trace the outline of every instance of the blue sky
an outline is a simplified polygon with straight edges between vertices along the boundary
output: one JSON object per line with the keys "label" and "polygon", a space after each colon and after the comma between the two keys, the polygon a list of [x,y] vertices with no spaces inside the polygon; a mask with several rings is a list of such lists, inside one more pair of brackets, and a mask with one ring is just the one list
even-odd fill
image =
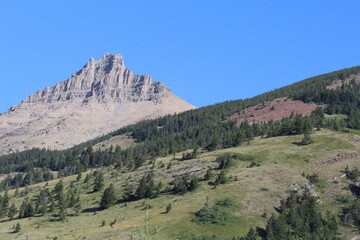
{"label": "blue sky", "polygon": [[1,1],[0,6],[0,110],[1,113],[36,91],[66,79],[74,72],[82,67],[90,57],[99,58],[106,52],[122,54],[128,67],[136,74],[150,74],[155,81],[162,81],[178,95],[198,107],[228,100],[250,97],[312,76],[360,64],[360,19],[359,15],[360,1],[340,1],[336,0],[318,1],[281,1],[231,0],[222,1],[202,0],[110,1],[74,0],[51,1]]}

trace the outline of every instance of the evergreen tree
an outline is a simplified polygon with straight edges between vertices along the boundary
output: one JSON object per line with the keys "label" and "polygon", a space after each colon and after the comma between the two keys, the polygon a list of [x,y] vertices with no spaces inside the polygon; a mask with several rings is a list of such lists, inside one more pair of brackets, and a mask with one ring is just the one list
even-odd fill
{"label": "evergreen tree", "polygon": [[302,145],[308,145],[312,143],[313,141],[311,138],[310,134],[307,132],[303,134],[305,135],[304,136],[301,142]]}
{"label": "evergreen tree", "polygon": [[77,176],[76,181],[79,182],[80,181],[82,177],[82,173],[80,171]]}
{"label": "evergreen tree", "polygon": [[166,208],[166,209],[165,213],[169,213],[171,211],[172,207],[171,203],[169,203]]}
{"label": "evergreen tree", "polygon": [[91,178],[89,174],[87,174],[84,180],[84,182],[85,184],[89,182],[90,178]]}
{"label": "evergreen tree", "polygon": [[10,220],[13,220],[15,216],[17,213],[17,209],[14,203],[13,202],[8,212],[8,216]]}
{"label": "evergreen tree", "polygon": [[58,214],[59,220],[63,222],[66,218],[66,209],[68,205],[67,200],[64,193],[63,188],[61,188],[57,193],[56,197],[57,203]]}
{"label": "evergreen tree", "polygon": [[82,206],[80,200],[76,203],[76,204],[74,208],[74,212],[75,216],[79,216],[80,214],[80,210],[81,212]]}
{"label": "evergreen tree", "polygon": [[67,193],[67,198],[66,203],[67,201],[67,207],[70,208],[74,207],[76,204],[76,194],[74,190],[73,189],[69,189]]}
{"label": "evergreen tree", "polygon": [[228,182],[228,177],[227,179],[225,170],[221,170],[221,171],[216,178],[214,184],[215,182],[215,186],[216,185],[224,184]]}
{"label": "evergreen tree", "polygon": [[48,189],[41,189],[41,190],[36,200],[36,204],[35,206],[36,212],[37,212],[43,215],[44,214],[47,212],[48,208],[49,196],[51,195]]}
{"label": "evergreen tree", "polygon": [[266,229],[267,237],[268,240],[288,239],[318,239],[333,240],[338,239],[337,234],[337,225],[335,216],[328,213],[324,217],[317,205],[317,199],[311,195],[307,190],[301,195],[297,195],[293,193],[284,201],[282,201],[278,209],[279,215],[277,216],[272,216],[268,221]]}
{"label": "evergreen tree", "polygon": [[1,197],[0,213],[1,216],[6,216],[8,210],[9,204],[9,198],[7,190],[2,198]]}
{"label": "evergreen tree", "polygon": [[15,233],[19,233],[21,230],[21,226],[19,222],[18,222],[15,227],[14,232]]}
{"label": "evergreen tree", "polygon": [[58,200],[60,193],[63,193],[64,187],[63,181],[61,179],[55,186],[53,190],[53,195],[54,195],[56,200]]}
{"label": "evergreen tree", "polygon": [[49,212],[54,212],[56,209],[56,205],[53,197],[50,201]]}
{"label": "evergreen tree", "polygon": [[59,220],[60,221],[64,222],[66,218],[66,210],[65,206],[61,205],[60,205],[58,210],[58,214]]}
{"label": "evergreen tree", "polygon": [[199,181],[198,177],[194,175],[194,177],[193,175],[188,185],[188,191],[190,191],[190,192],[195,190],[197,189],[199,185]]}
{"label": "evergreen tree", "polygon": [[204,176],[204,180],[210,180],[214,175],[214,174],[211,167],[210,166]]}
{"label": "evergreen tree", "polygon": [[347,224],[349,224],[358,227],[360,230],[360,199],[357,199],[352,202],[351,202],[350,206],[343,209],[343,221]]}
{"label": "evergreen tree", "polygon": [[32,203],[29,199],[30,198],[25,198],[24,201],[23,201],[19,211],[19,218],[24,218],[31,217],[35,215],[35,210]]}
{"label": "evergreen tree", "polygon": [[258,235],[254,229],[252,228],[250,228],[250,229],[246,236],[243,240],[257,240]]}
{"label": "evergreen tree", "polygon": [[104,177],[103,173],[97,172],[95,177],[94,184],[93,192],[97,192],[102,190],[104,186]]}
{"label": "evergreen tree", "polygon": [[106,209],[110,207],[115,203],[116,199],[115,194],[115,190],[113,184],[112,184],[107,188],[105,189],[100,202],[100,206],[102,209]]}
{"label": "evergreen tree", "polygon": [[137,187],[134,194],[133,194],[132,198],[138,200],[138,199],[149,198],[153,198],[157,197],[160,193],[162,184],[161,182],[156,186],[154,182],[154,176],[153,172],[150,172],[146,175],[145,175],[141,178]]}
{"label": "evergreen tree", "polygon": [[135,191],[135,195],[136,199],[142,199],[146,197],[147,186],[146,182],[146,178],[147,177],[143,176],[140,181],[138,186]]}

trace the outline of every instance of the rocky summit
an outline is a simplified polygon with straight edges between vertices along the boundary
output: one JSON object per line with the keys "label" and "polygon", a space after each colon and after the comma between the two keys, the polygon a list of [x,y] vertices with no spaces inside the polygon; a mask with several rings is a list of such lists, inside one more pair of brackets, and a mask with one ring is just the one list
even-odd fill
{"label": "rocky summit", "polygon": [[0,154],[18,150],[30,149],[34,147],[56,149],[64,149],[110,132],[122,127],[145,119],[149,119],[164,115],[188,110],[195,108],[182,99],[174,95],[171,90],[160,82],[153,82],[149,75],[135,75],[125,65],[121,55],[107,53],[98,60],[90,59],[82,69],[72,74],[70,78],[51,87],[47,87],[23,100],[21,104],[13,106],[6,112],[0,115]]}

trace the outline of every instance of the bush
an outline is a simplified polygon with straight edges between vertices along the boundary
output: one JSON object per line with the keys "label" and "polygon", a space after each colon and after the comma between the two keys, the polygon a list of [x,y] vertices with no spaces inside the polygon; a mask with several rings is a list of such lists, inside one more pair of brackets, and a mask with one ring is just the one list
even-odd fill
{"label": "bush", "polygon": [[172,191],[175,194],[185,194],[185,193],[193,191],[197,189],[199,185],[199,180],[197,176],[192,176],[191,178],[187,177],[184,177],[180,179],[178,179],[174,181],[174,185]]}
{"label": "bush", "polygon": [[216,201],[215,205],[221,207],[227,208],[231,208],[236,207],[236,205],[235,201],[227,197],[228,198],[221,199]]}
{"label": "bush", "polygon": [[291,193],[289,197],[285,201],[281,201],[281,205],[276,209],[279,213],[278,216],[272,215],[268,221],[266,229],[267,240],[290,239],[329,239],[333,240],[338,239],[338,227],[337,225],[336,216],[328,212],[324,215],[317,203],[317,198],[313,197],[307,190],[301,195],[296,195],[295,193]]}
{"label": "bush", "polygon": [[213,171],[212,170],[210,166],[204,176],[204,180],[210,180],[214,175]]}
{"label": "bush", "polygon": [[216,186],[222,184],[226,184],[229,180],[229,179],[226,175],[225,170],[222,170],[216,178],[214,183]]}
{"label": "bush", "polygon": [[214,206],[216,207],[203,208],[194,214],[195,216],[195,222],[206,224],[210,224],[223,225],[223,224],[232,220],[232,218],[231,214],[218,207]]}
{"label": "bush", "polygon": [[216,160],[219,164],[219,169],[226,169],[236,165],[237,161],[253,161],[254,159],[254,157],[250,155],[234,153],[224,153],[216,158]]}
{"label": "bush", "polygon": [[15,233],[19,233],[21,230],[21,226],[19,222],[18,222],[15,227],[14,232]]}
{"label": "bush", "polygon": [[249,168],[256,167],[260,166],[260,164],[256,162],[250,162],[252,163],[248,166],[246,167]]}
{"label": "bush", "polygon": [[348,208],[344,208],[343,213],[343,221],[347,224],[353,225],[359,228],[360,230],[360,199],[357,199],[352,202],[352,203]]}
{"label": "bush", "polygon": [[313,143],[313,141],[309,133],[304,133],[304,136],[301,142],[301,145],[308,145],[312,143]]}
{"label": "bush", "polygon": [[319,183],[319,175],[316,173],[312,173],[314,174],[309,175],[311,174],[304,175],[306,174],[303,174],[307,180],[310,180],[308,181],[312,184],[316,184]]}
{"label": "bush", "polygon": [[233,205],[232,201],[230,199],[226,199],[218,201],[216,205],[212,207],[209,206],[209,199],[207,198],[204,204],[204,207],[194,214],[194,222],[198,223],[207,224],[211,224],[222,225],[233,220],[235,218],[221,206],[219,205],[226,205],[224,206]]}
{"label": "bush", "polygon": [[354,181],[357,181],[360,176],[360,172],[357,167],[354,167],[351,171],[348,166],[345,168],[345,172],[347,179]]}
{"label": "bush", "polygon": [[166,211],[164,212],[169,213],[171,211],[172,207],[171,203],[170,202],[166,208]]}

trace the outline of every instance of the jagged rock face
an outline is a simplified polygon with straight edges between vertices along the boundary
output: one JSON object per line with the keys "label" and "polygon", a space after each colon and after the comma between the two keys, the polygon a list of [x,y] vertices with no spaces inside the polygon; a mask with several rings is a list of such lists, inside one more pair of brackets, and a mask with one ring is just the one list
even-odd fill
{"label": "jagged rock face", "polygon": [[111,102],[129,102],[148,101],[159,102],[163,97],[168,97],[171,93],[170,89],[165,86],[160,82],[152,82],[151,76],[145,75],[134,75],[129,69],[125,68],[122,57],[118,55],[105,54],[100,60],[96,61],[91,58],[89,62],[79,71],[73,74],[71,78],[65,81],[59,83],[55,86],[51,88],[46,87],[44,91],[39,91],[35,94],[28,97],[23,103],[52,103],[60,101],[66,101],[76,99],[85,102],[90,101],[94,101],[106,103]]}
{"label": "jagged rock face", "polygon": [[14,106],[8,111],[0,115],[0,153],[5,153],[10,151],[27,149],[35,147],[42,147],[54,149],[64,149],[107,133],[129,124],[142,120],[191,109],[195,108],[172,93],[170,89],[159,82],[153,82],[149,75],[136,75],[126,68],[122,57],[117,54],[105,54],[100,60],[96,61],[91,58],[87,64],[79,71],[74,73],[70,79],[60,82],[53,87],[48,87],[26,98],[21,104]]}

